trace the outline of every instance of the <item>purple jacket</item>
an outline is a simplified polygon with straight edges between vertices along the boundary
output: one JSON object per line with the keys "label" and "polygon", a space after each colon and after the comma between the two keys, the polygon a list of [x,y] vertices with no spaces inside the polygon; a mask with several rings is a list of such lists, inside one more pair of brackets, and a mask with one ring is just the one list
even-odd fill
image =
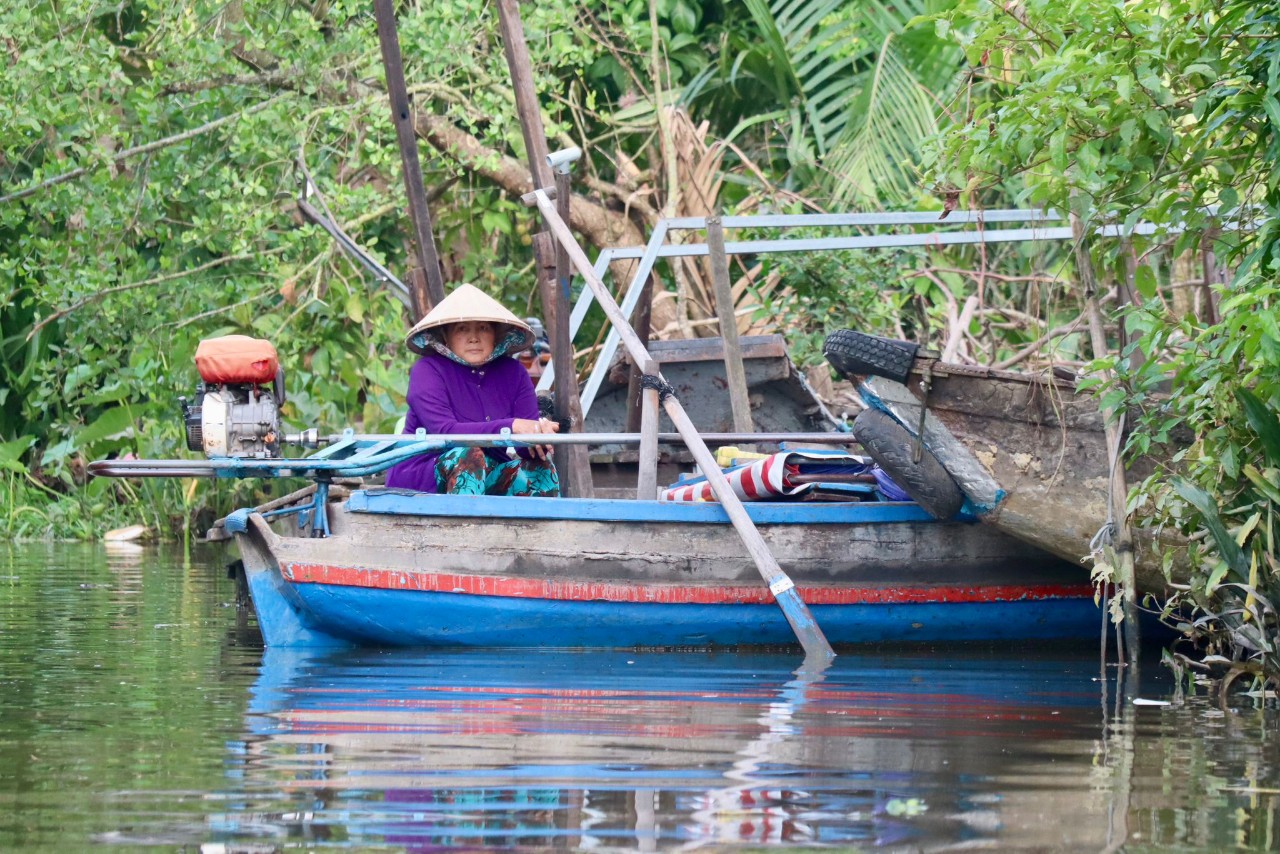
{"label": "purple jacket", "polygon": [[[409,409],[403,433],[412,434],[420,427],[430,434],[495,434],[511,426],[515,418],[539,419],[539,411],[533,381],[520,362],[509,356],[501,356],[479,367],[465,366],[438,354],[421,356],[411,369],[407,398]],[[436,453],[411,458],[395,465],[388,472],[386,486],[433,493],[438,491],[435,473]],[[496,460],[507,460],[505,449],[491,449],[486,452]]]}

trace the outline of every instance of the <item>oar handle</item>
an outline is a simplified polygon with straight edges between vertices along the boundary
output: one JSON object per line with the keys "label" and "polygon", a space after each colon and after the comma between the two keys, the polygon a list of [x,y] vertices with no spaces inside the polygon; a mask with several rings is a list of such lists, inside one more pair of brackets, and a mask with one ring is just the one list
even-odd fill
{"label": "oar handle", "polygon": [[[722,505],[806,653],[806,659],[829,660],[835,656],[824,635],[796,590],[793,582],[780,567],[678,400],[671,394],[663,401],[663,406],[701,469],[718,501]],[[584,279],[620,337],[634,363],[642,365],[652,362],[652,358],[565,224],[544,189],[534,191],[534,199],[545,222],[568,255],[573,265]]]}

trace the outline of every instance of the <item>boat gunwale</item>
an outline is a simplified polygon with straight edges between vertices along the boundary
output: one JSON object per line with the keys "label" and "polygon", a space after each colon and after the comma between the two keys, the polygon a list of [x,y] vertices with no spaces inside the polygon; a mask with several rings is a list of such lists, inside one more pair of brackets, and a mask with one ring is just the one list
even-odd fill
{"label": "boat gunwale", "polygon": [[[665,522],[695,524],[731,524],[723,505],[713,502],[673,502],[633,499],[511,496],[467,496],[416,492],[382,487],[353,491],[344,504],[346,511],[353,514],[397,515],[406,516],[490,518],[509,520],[585,521],[594,522]],[[967,524],[977,522],[971,515],[963,514],[945,522],[936,520],[914,502],[857,501],[773,501],[769,502],[744,502],[743,506],[754,523],[762,524],[870,525],[920,522]]]}

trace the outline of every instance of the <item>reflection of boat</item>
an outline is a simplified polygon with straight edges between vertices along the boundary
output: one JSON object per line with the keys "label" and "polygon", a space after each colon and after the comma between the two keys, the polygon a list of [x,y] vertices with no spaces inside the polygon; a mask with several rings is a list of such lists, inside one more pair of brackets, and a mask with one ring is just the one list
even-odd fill
{"label": "reflection of boat", "polygon": [[[791,842],[860,845],[970,838],[1015,846],[1092,845],[1105,822],[1079,822],[1080,811],[1048,809],[1051,798],[1061,805],[1062,789],[1038,795],[1026,787],[1047,752],[1089,755],[1098,736],[1096,658],[1090,651],[1029,661],[976,654],[843,655],[817,682],[790,673],[795,659],[780,655],[569,653],[346,651],[327,654],[268,649],[250,701],[244,748],[230,759],[229,774],[245,792],[272,792],[272,800],[245,798],[214,821],[225,831],[284,836],[322,829],[353,844],[398,844],[417,850],[439,845],[643,848],[646,844]],[[1062,813],[1063,826],[1045,819]]]}
{"label": "reflection of boat", "polygon": [[[853,431],[869,454],[913,495],[916,474],[927,488],[929,477],[910,455],[919,433],[922,400],[928,413],[923,424],[924,447],[938,461],[981,520],[1003,532],[1075,562],[1090,553],[1090,542],[1107,523],[1109,469],[1104,420],[1094,396],[1077,391],[1074,376],[1032,375],[949,363],[915,350],[915,345],[844,330],[829,335],[825,350],[830,363],[845,376],[864,379],[859,390],[871,409]],[[1162,591],[1166,583],[1158,554],[1147,543],[1136,552],[1139,587]],[[1139,462],[1135,474],[1150,474],[1151,461]],[[1164,546],[1178,546],[1170,533]]]}

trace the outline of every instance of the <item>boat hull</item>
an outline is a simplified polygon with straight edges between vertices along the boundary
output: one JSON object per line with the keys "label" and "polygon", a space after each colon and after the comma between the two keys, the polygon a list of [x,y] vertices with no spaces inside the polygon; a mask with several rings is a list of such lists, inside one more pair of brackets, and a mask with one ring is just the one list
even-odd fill
{"label": "boat hull", "polygon": [[[269,647],[357,644],[388,646],[646,647],[774,645],[795,642],[790,628],[719,504],[417,495],[388,490],[359,491],[330,511],[332,536],[323,538],[280,536],[256,515],[236,534],[260,628]],[[1078,638],[1095,636],[1099,617],[1084,570],[970,521],[935,522],[912,504],[779,503],[748,506],[754,522],[832,643]]]}
{"label": "boat hull", "polygon": [[[1079,393],[1070,381],[932,362],[927,364],[930,384],[924,433],[925,443],[951,475],[982,522],[1070,561],[1082,561],[1107,522],[1110,471],[1103,418],[1093,397]],[[1134,532],[1137,584],[1143,592],[1164,593],[1169,580],[1162,560],[1168,553],[1176,582],[1185,570],[1186,541],[1173,532],[1138,529]],[[887,411],[913,436],[919,425],[924,359],[918,359],[906,386],[882,377],[866,378],[859,389],[868,405]],[[1151,457],[1136,461],[1128,471],[1130,483],[1153,472]]]}

